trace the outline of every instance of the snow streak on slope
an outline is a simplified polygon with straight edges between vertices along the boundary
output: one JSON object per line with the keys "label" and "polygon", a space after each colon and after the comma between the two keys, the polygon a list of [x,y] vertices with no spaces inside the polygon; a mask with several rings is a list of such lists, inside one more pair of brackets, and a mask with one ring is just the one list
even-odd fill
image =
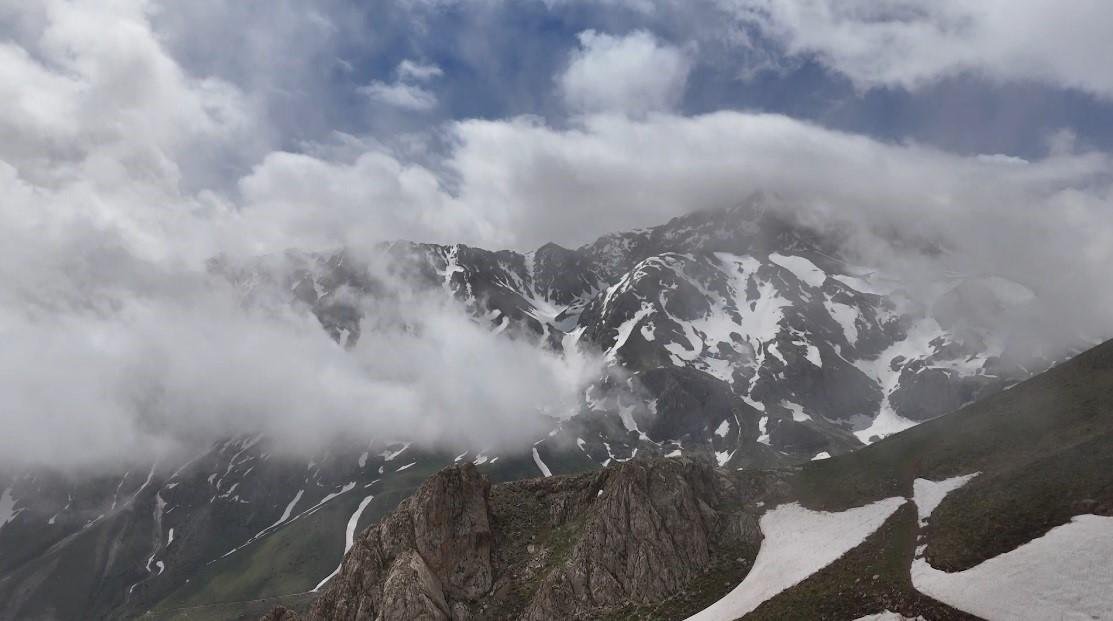
{"label": "snow streak on slope", "polygon": [[[360,518],[365,509],[373,499],[375,495],[367,495],[360,503],[356,510],[350,518],[347,524],[345,534],[345,539],[344,556],[350,550],[354,543],[355,532]],[[341,564],[332,572],[318,583],[312,590],[315,592],[319,590],[331,579],[338,574],[343,564],[343,556],[342,554]]]}
{"label": "snow streak on slope", "polygon": [[1050,619],[1113,619],[1113,517],[1080,514],[1069,523],[1053,529],[1042,537],[964,571],[951,573],[936,570],[923,559],[914,559],[911,570],[912,583],[916,589],[946,604],[989,620],[1042,621]]}
{"label": "snow streak on slope", "polygon": [[925,524],[932,513],[949,493],[963,486],[980,473],[974,473],[967,475],[955,477],[936,482],[924,479],[915,479],[913,486],[914,500],[917,507],[920,524]]}
{"label": "snow streak on slope", "polygon": [[764,602],[830,564],[861,543],[884,523],[906,500],[897,496],[857,508],[837,513],[820,512],[809,510],[796,503],[780,506],[762,516],[760,525],[764,538],[753,567],[741,584],[713,605],[691,617],[688,621],[733,621],[752,611]]}
{"label": "snow streak on slope", "polygon": [[5,489],[0,495],[0,528],[13,520],[20,511],[14,510],[15,500],[12,495],[11,489]]}
{"label": "snow streak on slope", "polygon": [[[913,586],[919,591],[953,607],[990,620],[1042,621],[1048,619],[1113,619],[1113,565],[1108,561],[1113,555],[1113,517],[1078,515],[1069,523],[1050,530],[1043,536],[964,571],[949,573],[935,569],[922,557],[915,558],[910,569]],[[920,479],[914,480],[914,497],[921,523],[925,522],[946,496],[975,477],[977,473],[936,482]]]}
{"label": "snow streak on slope", "polygon": [[536,447],[532,447],[532,456],[535,463],[538,468],[544,477],[551,477],[552,475],[551,471],[547,465],[543,462],[540,456]]}

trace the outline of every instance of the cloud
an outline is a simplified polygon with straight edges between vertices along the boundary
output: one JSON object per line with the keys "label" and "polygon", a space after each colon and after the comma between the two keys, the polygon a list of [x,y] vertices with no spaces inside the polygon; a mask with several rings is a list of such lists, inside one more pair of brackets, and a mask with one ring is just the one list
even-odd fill
{"label": "cloud", "polygon": [[420,81],[424,81],[443,76],[443,70],[438,66],[434,64],[425,64],[419,63],[410,59],[404,59],[397,67],[396,72],[400,80]]}
{"label": "cloud", "polygon": [[583,112],[615,111],[636,114],[673,109],[682,97],[690,67],[690,61],[682,50],[660,42],[648,32],[640,31],[619,37],[588,30],[579,34],[580,49],[574,52],[568,67],[557,79],[559,90],[567,106],[573,110]]}
{"label": "cloud", "polygon": [[373,101],[400,108],[417,111],[429,111],[437,105],[437,98],[431,91],[419,86],[402,82],[387,83],[380,81],[373,81],[367,85],[359,88],[358,92],[366,96]]}
{"label": "cloud", "polygon": [[3,317],[0,372],[4,394],[4,434],[0,434],[0,468],[32,464],[67,470],[106,467],[196,450],[222,438],[264,432],[285,454],[315,453],[346,437],[415,441],[426,447],[513,450],[527,445],[547,431],[540,415],[565,416],[584,382],[600,371],[587,358],[560,357],[525,342],[497,337],[442,296],[400,291],[398,299],[362,301],[368,322],[376,324],[352,348],[344,349],[329,339],[314,316],[281,296],[285,292],[254,289],[249,303],[227,283],[203,273],[170,271],[118,256],[129,270],[144,272],[154,280],[152,290],[114,276],[114,283],[85,281],[80,304],[100,302],[99,308],[40,309],[33,315]]}
{"label": "cloud", "polygon": [[[963,156],[912,143],[888,143],[771,114],[723,112],[692,117],[658,113],[635,119],[623,114],[590,115],[559,129],[532,118],[451,123],[452,149],[437,165],[403,164],[396,154],[374,149],[349,164],[301,156],[272,156],[245,181],[243,216],[255,232],[267,227],[351,245],[366,237],[453,240],[494,248],[531,249],[551,240],[575,247],[604,232],[653,225],[694,210],[733,206],[758,191],[776,195],[778,208],[827,228],[853,231],[853,249],[865,261],[903,271],[908,278],[941,281],[949,274],[992,274],[1018,281],[1041,294],[1041,316],[1078,334],[1046,334],[1046,342],[1057,346],[1078,335],[1109,335],[1113,322],[1105,310],[1113,303],[1113,292],[1092,285],[1105,280],[1106,264],[1113,259],[1113,160],[1106,154],[1063,149],[1031,162],[1002,154]],[[943,255],[922,254],[893,241],[916,239],[947,250]]]}
{"label": "cloud", "polygon": [[966,73],[998,81],[1038,81],[1061,87],[1078,89],[1106,99],[1113,98],[1113,74],[1105,68],[1104,60],[1109,54],[1108,32],[1113,26],[1113,8],[1101,0],[1083,0],[1063,4],[1036,0],[989,0],[982,2],[947,0],[924,2],[912,0],[721,0],[717,3],[782,45],[790,55],[810,55],[864,87],[895,86],[913,89],[940,79]]}
{"label": "cloud", "polygon": [[[565,359],[489,333],[446,301],[400,288],[391,300],[355,300],[378,326],[347,352],[328,339],[308,310],[288,303],[282,290],[251,300],[204,268],[215,254],[241,259],[293,249],[366,248],[383,239],[465,242],[492,248],[532,248],[550,240],[574,246],[605,232],[650,225],[696,209],[730,206],[761,190],[781,196],[780,207],[817,222],[850,224],[863,260],[927,277],[952,272],[1006,275],[1039,293],[1044,322],[1105,336],[1110,332],[1113,288],[1104,286],[1113,256],[1113,162],[1108,154],[1083,151],[1064,133],[1045,158],[956,155],[916,144],[883,142],[775,115],[731,112],[685,117],[672,112],[683,96],[691,62],[688,53],[641,31],[623,36],[586,33],[556,84],[573,117],[543,120],[533,117],[447,122],[413,138],[412,147],[370,139],[311,144],[293,128],[272,125],[287,84],[273,65],[259,88],[199,69],[212,64],[194,57],[189,71],[176,58],[154,20],[170,20],[183,33],[172,9],[137,1],[116,3],[48,2],[6,7],[14,33],[0,45],[0,322],[0,465],[49,463],[74,470],[124,454],[139,458],[233,434],[265,430],[292,447],[309,450],[342,432],[397,437],[401,428],[431,444],[456,436],[465,444],[521,443],[538,431],[526,423],[539,404],[562,404],[595,369],[591,360]],[[418,83],[437,77],[431,67],[414,62],[396,67],[398,81],[366,92],[412,106],[436,106],[435,97]],[[938,242],[947,252],[933,257],[908,253],[887,242],[892,232]],[[909,73],[880,71],[887,81],[935,75],[930,67]],[[325,36],[337,20],[313,20],[312,37]],[[260,35],[258,58],[282,37]],[[1040,336],[1057,346],[1067,338],[1041,326]],[[771,29],[792,13],[759,15]],[[385,364],[378,352],[398,352]]]}
{"label": "cloud", "polygon": [[[81,3],[47,3],[18,9],[25,29],[0,47],[0,72],[21,88],[5,91],[0,107],[0,220],[0,394],[0,469],[42,465],[78,472],[194,447],[234,434],[266,432],[291,452],[311,451],[346,433],[382,438],[406,436],[428,445],[524,446],[534,439],[536,415],[545,409],[554,414],[575,394],[593,362],[556,356],[525,343],[494,337],[449,301],[396,287],[394,301],[355,299],[379,330],[366,332],[354,349],[344,350],[329,339],[309,310],[290,303],[287,290],[256,291],[252,298],[206,271],[207,260],[219,254],[241,259],[265,252],[348,243],[364,249],[384,233],[455,232],[446,216],[455,206],[433,173],[376,150],[339,163],[279,151],[264,158],[232,189],[192,187],[210,152],[237,151],[258,127],[254,99],[223,80],[186,73],[153,33],[146,3],[136,2],[97,7]],[[349,219],[360,236],[345,236],[336,215]],[[415,204],[425,211],[406,213]]]}

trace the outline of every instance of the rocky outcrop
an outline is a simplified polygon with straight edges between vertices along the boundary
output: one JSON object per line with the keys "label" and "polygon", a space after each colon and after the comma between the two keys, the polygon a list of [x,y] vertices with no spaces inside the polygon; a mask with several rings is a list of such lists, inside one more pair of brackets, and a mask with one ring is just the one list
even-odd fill
{"label": "rocky outcrop", "polygon": [[729,512],[717,510],[728,497],[733,504],[745,499],[746,491],[707,465],[685,460],[667,460],[659,462],[629,462],[604,472],[600,493],[589,514],[582,532],[568,559],[554,568],[543,580],[522,618],[538,621],[563,617],[591,619],[596,611],[655,602],[670,596],[710,566],[717,547],[736,542],[759,543],[761,536],[754,516],[743,511]]}
{"label": "rocky outcrop", "polygon": [[444,469],[428,479],[414,496],[402,502],[392,514],[360,535],[345,558],[340,572],[310,609],[309,619],[333,620],[408,619],[451,619],[447,601],[475,599],[488,591],[492,583],[490,514],[488,505],[489,483],[471,463]]}
{"label": "rocky outcrop", "polygon": [[[593,473],[508,483],[492,488],[471,464],[453,466],[434,475],[390,516],[360,535],[335,578],[308,611],[308,620],[513,619],[587,619],[669,599],[698,577],[725,564],[745,568],[762,539],[756,522],[757,502],[776,491],[763,476],[717,470],[708,464],[687,459],[631,460]],[[289,611],[275,609],[267,621],[291,621]]]}

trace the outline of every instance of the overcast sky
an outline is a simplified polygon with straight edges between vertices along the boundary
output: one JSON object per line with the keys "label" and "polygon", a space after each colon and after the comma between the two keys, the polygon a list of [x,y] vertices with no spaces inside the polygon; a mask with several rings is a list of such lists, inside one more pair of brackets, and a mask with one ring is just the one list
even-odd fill
{"label": "overcast sky", "polygon": [[[66,433],[75,427],[157,445],[164,421],[201,407],[184,396],[199,390],[196,375],[212,361],[266,348],[270,359],[303,356],[302,367],[260,370],[207,409],[268,412],[267,377],[301,378],[287,385],[309,417],[318,409],[348,412],[353,396],[382,388],[355,383],[327,407],[307,402],[348,372],[394,377],[358,355],[337,359],[323,335],[301,331],[305,318],[270,312],[246,317],[203,280],[205,260],[217,254],[246,257],[285,250],[354,247],[397,238],[529,249],[551,240],[573,247],[609,231],[653,224],[694,209],[732,205],[756,191],[774,192],[792,204],[865,229],[893,226],[943,241],[955,251],[941,269],[1006,275],[1055,301],[1053,320],[1100,332],[1112,326],[1113,200],[1113,6],[1104,0],[658,0],[400,0],[396,2],[312,1],[0,0],[0,356],[1,456],[92,463],[120,446]],[[119,387],[150,359],[165,360],[166,374],[148,379],[158,390],[180,395],[154,424]],[[522,352],[503,352],[514,368],[531,368],[538,394],[565,397],[584,368],[544,357],[522,364]],[[414,365],[399,409],[422,412],[431,378]],[[465,339],[439,348],[464,360],[500,347]],[[305,377],[306,369],[338,365],[341,375]],[[429,342],[406,345],[418,362]],[[510,395],[505,409],[523,408],[522,395]],[[430,310],[429,326],[451,321]],[[487,394],[472,406],[491,409]]]}

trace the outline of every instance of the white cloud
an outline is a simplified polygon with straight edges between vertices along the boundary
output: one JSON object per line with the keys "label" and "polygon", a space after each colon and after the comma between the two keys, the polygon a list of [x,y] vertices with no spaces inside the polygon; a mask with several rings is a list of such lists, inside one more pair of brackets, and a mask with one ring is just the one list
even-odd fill
{"label": "white cloud", "polygon": [[718,4],[759,27],[793,54],[812,54],[828,66],[847,75],[862,88],[890,84],[912,89],[936,80],[966,72],[999,81],[1040,81],[1061,87],[1076,88],[1104,98],[1113,98],[1113,73],[1108,70],[1106,61],[1112,50],[1108,34],[1113,28],[1113,5],[1103,0],[1078,0],[1066,3],[1043,0],[934,0],[930,2],[910,0],[717,0]]}
{"label": "white cloud", "polygon": [[[0,330],[0,458],[72,465],[260,428],[311,444],[341,430],[396,430],[400,419],[435,442],[443,432],[478,442],[471,433],[496,427],[529,434],[534,430],[510,423],[540,397],[556,403],[573,392],[580,366],[490,335],[430,300],[368,311],[422,323],[422,338],[396,330],[366,335],[353,353],[337,349],[305,310],[276,304],[244,307],[235,292],[205,275],[204,261],[220,252],[239,257],[291,248],[368,247],[377,240],[401,238],[529,248],[551,240],[574,246],[607,231],[650,225],[695,209],[736,204],[754,191],[774,192],[812,216],[857,223],[866,251],[886,248],[870,229],[895,230],[944,242],[949,253],[923,269],[1000,273],[1039,291],[1048,323],[1109,330],[1113,289],[1103,286],[1113,255],[1113,162],[1107,154],[1079,153],[1068,135],[1057,136],[1049,156],[1027,162],[1004,155],[964,157],[913,144],[884,143],[777,116],[728,112],[687,118],[667,113],[682,97],[689,62],[685,53],[639,32],[623,37],[586,33],[559,85],[567,104],[582,115],[558,128],[527,119],[468,121],[448,125],[448,154],[440,161],[424,152],[419,163],[370,140],[304,154],[277,152],[262,156],[229,190],[196,188],[185,171],[213,165],[211,154],[256,153],[255,135],[269,131],[254,95],[209,75],[187,73],[165,49],[144,2],[47,2],[5,6],[19,15],[19,33],[0,46]],[[416,64],[396,70],[403,81],[367,91],[404,107],[435,106],[435,96],[412,83],[435,73]],[[386,365],[375,354],[386,349],[401,352]]]}
{"label": "white cloud", "polygon": [[402,82],[387,83],[380,81],[373,81],[367,85],[359,88],[358,91],[372,100],[380,103],[400,108],[418,111],[426,111],[435,107],[437,103],[437,98],[432,92],[419,86]]}
{"label": "white cloud", "polygon": [[[372,237],[455,240],[487,247],[532,248],[549,241],[575,246],[605,232],[657,224],[692,210],[731,206],[760,191],[780,196],[779,207],[816,222],[849,226],[864,258],[909,271],[909,277],[938,277],[949,272],[1000,274],[1041,293],[1043,320],[1084,333],[1108,334],[1113,326],[1105,310],[1113,305],[1113,291],[1098,287],[1113,256],[1113,160],[1106,154],[1062,151],[1031,162],[1004,155],[962,156],[915,144],[885,143],[776,115],[723,112],[695,117],[655,114],[639,119],[620,114],[589,115],[559,130],[532,119],[458,122],[450,127],[455,146],[438,170],[406,163],[379,149],[351,161],[336,162],[304,156],[273,156],[244,181],[243,217],[256,236],[270,227],[278,240],[290,235],[349,244]],[[891,243],[895,231],[907,239],[927,240],[948,250],[939,257],[901,250]]]}
{"label": "white cloud", "polygon": [[574,53],[570,63],[558,80],[559,90],[566,104],[573,110],[587,112],[613,111],[637,114],[672,109],[682,98],[691,63],[684,51],[659,42],[649,33],[640,31],[621,37],[598,33],[589,30],[579,34],[580,49]]}
{"label": "white cloud", "polygon": [[425,64],[409,59],[404,59],[397,67],[396,72],[400,80],[405,81],[424,81],[443,76],[443,70],[438,66],[434,64]]}

